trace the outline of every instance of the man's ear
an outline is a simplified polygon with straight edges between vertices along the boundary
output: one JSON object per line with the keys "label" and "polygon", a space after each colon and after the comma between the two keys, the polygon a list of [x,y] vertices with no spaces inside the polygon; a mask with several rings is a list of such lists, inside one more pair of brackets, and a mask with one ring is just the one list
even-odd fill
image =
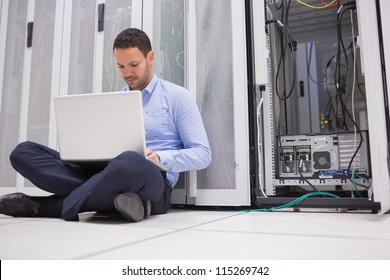
{"label": "man's ear", "polygon": [[154,60],[154,53],[155,52],[151,51],[147,54],[147,58],[148,62],[152,63]]}

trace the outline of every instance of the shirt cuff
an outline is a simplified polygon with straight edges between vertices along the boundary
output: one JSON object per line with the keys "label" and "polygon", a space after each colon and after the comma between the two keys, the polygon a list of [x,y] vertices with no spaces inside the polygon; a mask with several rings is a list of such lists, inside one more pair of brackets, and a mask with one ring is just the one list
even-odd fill
{"label": "shirt cuff", "polygon": [[167,167],[167,170],[170,170],[172,166],[173,161],[173,157],[172,154],[168,151],[160,151],[156,152],[160,158],[160,162]]}

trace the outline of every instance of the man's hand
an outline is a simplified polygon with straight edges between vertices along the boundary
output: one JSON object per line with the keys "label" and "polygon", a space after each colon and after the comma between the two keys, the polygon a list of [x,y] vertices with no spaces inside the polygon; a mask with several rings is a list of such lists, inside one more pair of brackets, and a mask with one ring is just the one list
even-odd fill
{"label": "man's hand", "polygon": [[146,149],[146,153],[148,157],[153,159],[159,162],[160,162],[160,158],[157,153],[154,152],[150,149]]}

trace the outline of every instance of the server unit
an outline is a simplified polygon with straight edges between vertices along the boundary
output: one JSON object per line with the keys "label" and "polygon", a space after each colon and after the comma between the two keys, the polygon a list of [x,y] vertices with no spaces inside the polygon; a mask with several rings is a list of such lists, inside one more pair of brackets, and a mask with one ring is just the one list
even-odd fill
{"label": "server unit", "polygon": [[[368,149],[369,149],[368,142],[367,131],[363,131],[359,133],[346,132],[327,134],[303,135],[286,135],[278,137],[277,143],[279,152],[277,157],[278,167],[276,178],[285,183],[294,184],[294,181],[289,182],[289,179],[301,178],[302,179],[314,179],[327,184],[331,183],[336,184],[345,183],[347,178],[351,175],[351,170],[358,175],[368,179],[370,178],[370,167]],[[333,179],[338,180],[333,182]]]}

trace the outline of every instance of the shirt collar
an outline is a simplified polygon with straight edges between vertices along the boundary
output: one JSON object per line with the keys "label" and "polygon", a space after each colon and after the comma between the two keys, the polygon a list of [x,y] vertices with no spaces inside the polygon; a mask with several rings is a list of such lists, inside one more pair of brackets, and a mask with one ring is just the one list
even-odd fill
{"label": "shirt collar", "polygon": [[154,74],[152,79],[146,87],[146,88],[142,90],[142,93],[143,95],[147,93],[149,94],[153,94],[152,93],[157,83],[158,78],[157,78],[156,74]]}

